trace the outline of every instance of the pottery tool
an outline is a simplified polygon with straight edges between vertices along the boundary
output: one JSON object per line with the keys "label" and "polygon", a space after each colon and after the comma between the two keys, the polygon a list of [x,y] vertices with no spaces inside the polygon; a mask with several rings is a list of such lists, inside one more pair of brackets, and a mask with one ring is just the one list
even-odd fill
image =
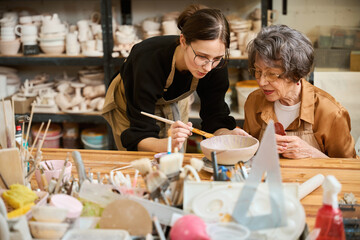
{"label": "pottery tool", "polygon": [[171,153],[173,154],[168,154],[161,157],[160,160],[160,171],[161,171],[169,177],[173,177],[174,175],[178,175],[180,171],[181,166],[182,167],[184,155],[180,153]]}
{"label": "pottery tool", "polygon": [[[24,179],[24,174],[22,168],[22,164],[23,164],[20,157],[20,153],[18,148],[9,148],[5,149],[1,149],[0,152],[0,172],[3,178],[4,178],[6,182],[9,186],[16,183],[25,184]],[[2,186],[3,188],[6,186]]]}
{"label": "pottery tool", "polygon": [[28,139],[30,130],[33,117],[34,111],[34,105],[33,103],[31,110],[30,119],[28,125],[27,131],[25,139],[25,148],[27,148],[28,144]]}
{"label": "pottery tool", "polygon": [[125,164],[129,164],[129,165],[111,170],[111,172],[118,171],[126,169],[131,168],[137,169],[143,177],[147,175],[150,171],[151,173],[151,166],[152,168],[151,160],[148,158],[143,158],[141,159],[135,160],[129,163],[123,163]]}
{"label": "pottery tool", "polygon": [[153,171],[146,175],[145,180],[147,189],[150,194],[151,199],[161,198],[168,206],[169,204],[167,198],[164,193],[168,187],[169,186],[169,182],[167,176],[162,172],[158,170],[154,171]]}
{"label": "pottery tool", "polygon": [[73,151],[72,153],[72,157],[76,165],[77,172],[78,174],[80,187],[84,180],[89,180],[89,178],[87,176],[86,172],[81,156],[80,152],[76,151]]}
{"label": "pottery tool", "polygon": [[174,219],[182,216],[186,213],[181,209],[169,206],[159,203],[141,198],[133,196],[128,196],[128,198],[135,201],[139,203],[144,207],[146,208],[150,215],[154,216],[156,215],[161,225],[162,224],[168,226],[172,226]]}
{"label": "pottery tool", "polygon": [[38,149],[41,149],[46,138],[47,133],[50,125],[51,123],[51,119],[49,119],[44,133],[42,137],[42,139],[38,147]]}
{"label": "pottery tool", "polygon": [[275,128],[275,132],[276,134],[285,136],[286,134],[286,133],[283,126],[280,122],[275,122],[277,123],[274,123]]}
{"label": "pottery tool", "polygon": [[204,162],[201,160],[197,158],[191,158],[190,161],[191,166],[197,171],[199,171],[197,172],[201,171],[204,165]]}
{"label": "pottery tool", "polygon": [[218,167],[216,155],[216,151],[212,151],[211,154],[213,169],[213,175],[214,181],[217,181],[218,179]]}
{"label": "pottery tool", "polygon": [[324,177],[322,174],[317,174],[299,186],[299,198],[300,200],[307,196],[309,194],[320,186],[321,186],[325,178]]}
{"label": "pottery tool", "polygon": [[101,229],[122,229],[126,230],[133,236],[145,236],[152,232],[152,221],[149,213],[146,208],[139,203],[133,200],[129,199],[122,198],[114,201],[107,205],[103,211],[100,219],[98,223]]}
{"label": "pottery tool", "polygon": [[62,183],[63,178],[66,166],[69,160],[69,156],[70,154],[68,151],[66,158],[66,159],[63,166],[58,179],[57,182],[55,189],[55,192],[53,193],[57,194],[59,190]]}
{"label": "pottery tool", "polygon": [[172,140],[171,133],[171,129],[169,129],[168,131],[168,135],[167,150],[167,154],[171,154],[172,146]]}
{"label": "pottery tool", "polygon": [[157,217],[155,216],[153,216],[153,221],[157,232],[160,239],[161,240],[166,240],[164,233],[161,228],[161,226]]}
{"label": "pottery tool", "polygon": [[39,129],[37,133],[34,141],[33,142],[32,147],[31,145],[30,155],[32,155],[33,150],[36,145],[36,144],[38,140],[38,138],[44,125],[44,122],[42,122]]}
{"label": "pottery tool", "polygon": [[[250,230],[255,231],[264,229],[277,228],[287,226],[287,218],[286,211],[285,198],[282,185],[280,168],[275,135],[274,124],[271,119],[268,124],[263,137],[259,148],[254,158],[251,173],[245,182],[245,184],[241,191],[234,208],[232,216],[237,222],[249,228]],[[271,212],[267,214],[253,216],[248,214],[251,205],[252,205],[259,186],[262,181],[263,172],[267,172],[267,178],[266,183],[269,189],[268,196],[268,205],[270,205]]]}
{"label": "pottery tool", "polygon": [[0,174],[0,179],[2,182],[5,188],[5,189],[9,189],[9,187],[6,182],[1,173]]}
{"label": "pottery tool", "polygon": [[41,182],[42,186],[39,186],[41,190],[46,191],[48,191],[48,183],[45,175],[44,168],[43,169],[42,165],[39,166],[40,170],[41,178]]}
{"label": "pottery tool", "polygon": [[[142,114],[151,118],[161,121],[165,123],[170,124],[170,125],[175,123],[175,121],[164,118],[151,114],[144,112],[141,111],[141,115]],[[214,137],[214,135],[201,130],[196,128],[190,127],[190,130],[194,133],[206,137],[204,138],[209,138]]]}

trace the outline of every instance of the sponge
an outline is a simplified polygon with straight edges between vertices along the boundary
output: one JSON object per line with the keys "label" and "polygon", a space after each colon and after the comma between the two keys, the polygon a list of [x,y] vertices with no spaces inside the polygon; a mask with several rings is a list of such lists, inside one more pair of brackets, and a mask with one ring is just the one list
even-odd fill
{"label": "sponge", "polygon": [[15,209],[17,209],[23,207],[28,204],[33,202],[39,197],[34,192],[25,186],[20,184],[14,184],[10,186],[10,190],[4,192],[2,196],[6,202],[8,204]]}

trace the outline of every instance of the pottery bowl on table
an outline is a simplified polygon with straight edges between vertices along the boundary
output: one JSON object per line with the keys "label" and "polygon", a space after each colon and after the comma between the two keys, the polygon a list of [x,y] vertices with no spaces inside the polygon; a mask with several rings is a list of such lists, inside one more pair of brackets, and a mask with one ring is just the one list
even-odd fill
{"label": "pottery bowl on table", "polygon": [[69,224],[67,223],[58,223],[42,222],[30,221],[29,224],[31,232],[34,238],[43,239],[60,239],[65,233],[69,226]]}
{"label": "pottery bowl on table", "polygon": [[252,157],[253,157],[258,148],[259,144],[258,140],[250,136],[230,135],[220,135],[222,136],[217,136],[203,140],[200,144],[202,151],[207,159],[212,160],[211,156],[211,152],[216,151],[217,163],[223,165],[233,165],[240,161],[244,162],[248,161]]}
{"label": "pottery bowl on table", "polygon": [[32,214],[35,220],[39,222],[50,222],[59,223],[63,222],[66,218],[68,213],[68,209],[55,207],[53,206],[35,206],[33,207],[32,208]]}

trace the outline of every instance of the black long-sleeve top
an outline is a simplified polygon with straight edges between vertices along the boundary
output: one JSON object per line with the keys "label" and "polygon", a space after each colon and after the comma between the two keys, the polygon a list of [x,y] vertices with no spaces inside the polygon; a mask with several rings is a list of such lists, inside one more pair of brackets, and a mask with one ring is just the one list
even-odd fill
{"label": "black long-sleeve top", "polygon": [[[130,122],[130,127],[121,133],[121,139],[123,146],[129,150],[137,150],[138,143],[143,139],[150,137],[157,138],[160,130],[155,120],[141,114],[140,111],[144,111],[150,113],[154,113],[156,102],[162,97],[166,100],[174,99],[190,89],[192,79],[192,75],[189,71],[183,72],[176,71],[173,82],[165,93],[164,90],[166,81],[171,70],[172,59],[175,50],[178,45],[179,36],[161,36],[147,39],[135,45],[126,61],[122,66],[120,72],[124,83],[127,106],[126,112]],[[224,100],[225,94],[229,87],[227,67],[220,69],[214,69],[207,74],[204,78],[200,79],[196,90],[201,100],[201,108],[200,113],[202,130],[209,132],[213,132],[220,128],[224,128],[233,129],[236,125],[235,119],[229,115],[230,111]]]}

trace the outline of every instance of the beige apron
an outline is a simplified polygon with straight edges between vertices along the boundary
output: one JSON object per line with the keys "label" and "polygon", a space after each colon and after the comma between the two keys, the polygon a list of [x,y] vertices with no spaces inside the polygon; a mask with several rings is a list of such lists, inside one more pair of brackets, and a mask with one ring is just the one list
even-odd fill
{"label": "beige apron", "polygon": [[[130,127],[130,123],[126,113],[126,100],[124,84],[121,78],[120,74],[118,74],[109,86],[106,96],[102,114],[112,128],[115,141],[118,150],[126,150],[121,143],[121,133]],[[190,89],[189,91],[184,93],[178,97],[167,102],[163,97],[156,102],[155,115],[176,121],[179,120],[186,123],[188,120],[189,109],[188,98],[196,89],[199,81],[197,78],[193,77]],[[175,50],[172,61],[171,71],[167,79],[164,91],[167,91],[171,84],[172,84],[175,72],[175,57],[180,48],[178,46]],[[167,131],[171,126],[157,120],[157,125],[160,127],[159,138],[167,137]]]}
{"label": "beige apron", "polygon": [[[296,136],[308,143],[311,146],[323,152],[320,147],[314,135],[312,127],[312,124],[309,123],[304,121],[301,121],[301,125],[298,130],[292,131],[285,131],[287,136]],[[260,132],[259,139],[262,139],[262,137],[264,133],[267,126],[268,125],[264,122],[263,122],[261,131]]]}

